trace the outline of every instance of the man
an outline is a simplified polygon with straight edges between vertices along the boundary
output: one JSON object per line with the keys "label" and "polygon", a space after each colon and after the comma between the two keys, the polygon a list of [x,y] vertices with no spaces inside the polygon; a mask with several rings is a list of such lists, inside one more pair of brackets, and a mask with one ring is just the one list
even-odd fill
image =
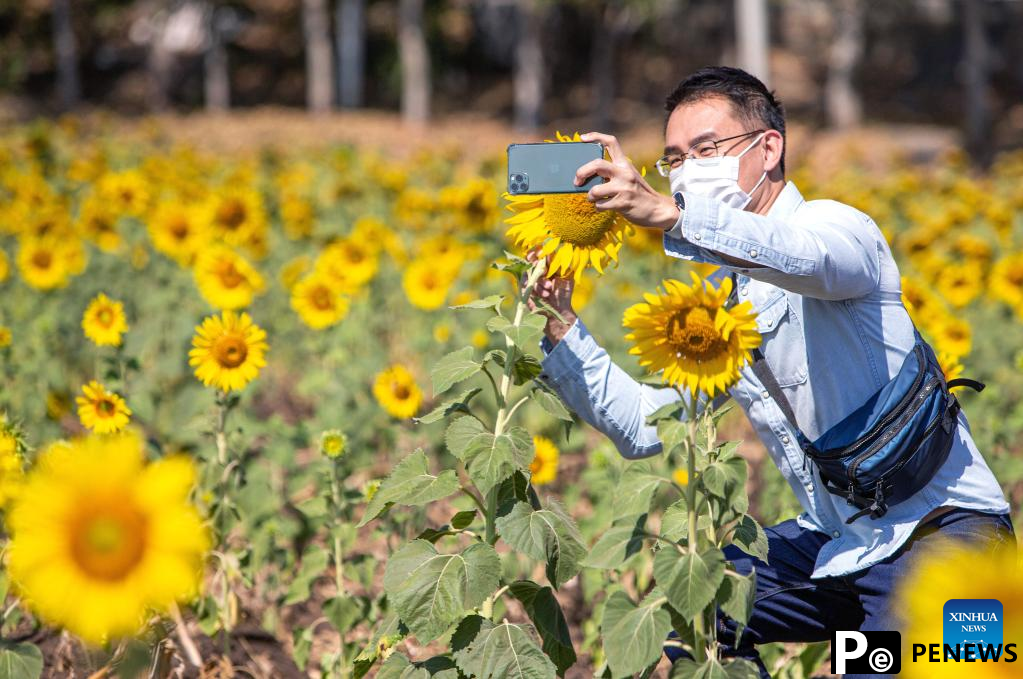
{"label": "man", "polygon": [[[895,375],[915,342],[912,322],[901,301],[900,273],[880,230],[868,216],[847,205],[825,200],[806,202],[784,175],[785,123],[781,105],[759,80],[739,69],[705,68],[682,81],[666,100],[665,154],[658,167],[670,169],[674,199],[656,193],[630,163],[614,137],[590,132],[582,140],[603,142],[611,159],[591,162],[578,170],[577,186],[595,173],[607,179],[587,194],[598,210],[616,210],[638,226],[662,230],[665,253],[678,259],[720,265],[715,278],[735,274],[738,301],[751,301],[763,339],[762,352],[794,412],[799,428],[812,440],[849,414]],[[948,460],[927,485],[879,518],[845,522],[858,509],[826,490],[814,465],[807,463],[782,409],[748,366],[728,394],[739,403],[805,510],[798,517],[768,528],[769,566],[730,545],[725,554],[743,574],[756,566],[756,594],[752,617],[740,640],[734,638],[735,624],[722,614],[718,632],[728,654],[751,658],[769,678],[754,645],[774,641],[817,641],[830,639],[833,630],[898,630],[888,599],[916,553],[944,536],[1015,547],[1008,502],[973,440],[963,413]],[[610,437],[626,458],[640,458],[661,452],[655,428],[645,424],[646,416],[679,396],[675,390],[639,384],[613,362],[572,311],[570,279],[543,279],[535,292],[560,312],[565,322],[548,316],[542,376],[580,417]],[[695,164],[693,158],[729,158]]]}

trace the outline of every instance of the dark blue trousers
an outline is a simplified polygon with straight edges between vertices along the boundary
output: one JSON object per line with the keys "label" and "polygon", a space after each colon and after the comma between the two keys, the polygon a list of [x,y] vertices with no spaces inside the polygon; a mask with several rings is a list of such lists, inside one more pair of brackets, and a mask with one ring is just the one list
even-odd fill
{"label": "dark blue trousers", "polygon": [[[769,565],[731,545],[723,551],[740,573],[747,574],[756,567],[756,593],[751,617],[737,644],[735,637],[736,623],[718,610],[718,639],[722,642],[722,655],[746,658],[758,664],[762,679],[770,679],[770,675],[759,656],[755,645],[773,642],[813,642],[830,640],[834,630],[899,630],[898,623],[889,608],[889,598],[895,587],[913,565],[914,558],[939,536],[952,539],[990,543],[990,547],[1015,549],[1015,536],[1009,516],[955,508],[948,512],[918,526],[908,541],[892,556],[872,566],[848,575],[810,580],[818,552],[829,539],[827,534],[802,528],[792,519],[767,528]],[[672,661],[689,654],[675,647],[666,647],[665,652]]]}

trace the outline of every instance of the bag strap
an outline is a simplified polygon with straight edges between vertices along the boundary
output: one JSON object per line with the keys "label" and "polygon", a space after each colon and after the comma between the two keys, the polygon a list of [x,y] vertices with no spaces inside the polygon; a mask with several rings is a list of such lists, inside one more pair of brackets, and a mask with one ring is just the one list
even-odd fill
{"label": "bag strap", "polygon": [[782,390],[759,347],[752,349],[753,361],[751,368],[769,394],[777,403],[785,416],[794,429],[806,440],[798,425],[791,405]]}
{"label": "bag strap", "polygon": [[[791,405],[782,391],[761,350],[758,346],[752,350],[753,361],[750,367],[769,394],[777,403],[793,428],[804,440],[808,440],[799,428]],[[728,302],[737,302],[736,292],[738,284],[735,272],[731,272],[733,287]]]}

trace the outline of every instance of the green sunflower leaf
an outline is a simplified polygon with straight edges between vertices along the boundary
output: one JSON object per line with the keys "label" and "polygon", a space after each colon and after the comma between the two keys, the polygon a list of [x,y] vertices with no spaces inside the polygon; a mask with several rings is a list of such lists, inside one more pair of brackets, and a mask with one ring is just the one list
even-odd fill
{"label": "green sunflower leaf", "polygon": [[381,484],[368,505],[362,519],[358,525],[360,527],[379,516],[392,504],[415,506],[426,504],[453,494],[459,490],[460,485],[456,472],[452,470],[446,470],[435,476],[429,473],[427,458],[422,449],[418,449],[398,463],[392,472]]}
{"label": "green sunflower leaf", "polygon": [[450,353],[443,357],[434,367],[431,373],[432,382],[435,396],[443,393],[455,384],[469,378],[481,370],[481,364],[472,359],[474,351],[470,345],[459,350]]}
{"label": "green sunflower leaf", "polygon": [[504,621],[500,624],[484,627],[468,646],[455,654],[455,659],[459,669],[466,675],[478,679],[554,679],[557,675],[557,668],[528,631],[529,627]]}
{"label": "green sunflower leaf", "polygon": [[509,545],[533,558],[547,562],[546,574],[548,579],[556,589],[576,575],[581,568],[581,562],[587,551],[576,525],[560,505],[551,500],[547,509],[535,510],[527,503],[519,502],[506,514],[495,521],[500,535]]}
{"label": "green sunflower leaf", "polygon": [[483,543],[473,544],[461,553],[439,554],[431,543],[421,540],[413,540],[393,554],[386,564],[384,575],[384,590],[401,619],[422,643],[427,643],[438,637],[463,616],[466,610],[478,606],[498,588],[501,566],[497,553],[490,545]]}
{"label": "green sunflower leaf", "polygon": [[604,651],[610,668],[614,677],[631,676],[644,670],[659,660],[665,639],[672,628],[670,614],[664,609],[664,596],[655,596],[656,590],[638,606],[622,591],[615,591],[606,602],[601,623],[601,633]]}
{"label": "green sunflower leaf", "polygon": [[471,389],[464,391],[455,398],[447,401],[436,407],[429,413],[421,417],[413,418],[413,421],[419,424],[430,424],[438,421],[456,412],[469,413],[469,402],[483,390],[479,386]]}
{"label": "green sunflower leaf", "polygon": [[675,549],[668,548],[658,551],[654,559],[654,575],[657,583],[671,603],[685,619],[691,619],[713,600],[724,576],[725,566],[724,556],[720,549],[713,547],[699,553],[686,552],[681,554]]}

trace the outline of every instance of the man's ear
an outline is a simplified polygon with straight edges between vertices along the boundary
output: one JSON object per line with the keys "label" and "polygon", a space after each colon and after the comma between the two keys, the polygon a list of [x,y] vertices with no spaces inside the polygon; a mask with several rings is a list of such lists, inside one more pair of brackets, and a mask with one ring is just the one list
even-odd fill
{"label": "man's ear", "polygon": [[765,155],[765,162],[764,166],[766,173],[771,174],[777,167],[780,171],[780,165],[784,149],[785,140],[779,132],[773,129],[767,131],[764,136],[762,142]]}

